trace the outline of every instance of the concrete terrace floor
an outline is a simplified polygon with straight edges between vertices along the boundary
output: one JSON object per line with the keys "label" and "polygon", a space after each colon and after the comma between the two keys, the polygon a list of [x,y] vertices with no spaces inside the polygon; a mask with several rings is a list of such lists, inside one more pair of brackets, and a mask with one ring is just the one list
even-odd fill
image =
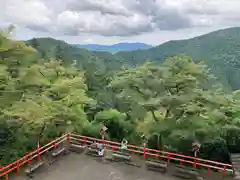
{"label": "concrete terrace floor", "polygon": [[[148,171],[144,168],[139,168],[131,166],[121,164],[113,163],[106,163],[108,164],[98,162],[97,160],[88,156],[81,154],[70,153],[70,154],[60,157],[60,159],[50,166],[44,167],[38,172],[34,173],[32,180],[179,180],[179,179],[168,174],[164,175],[160,173],[156,172]],[[31,179],[25,176],[21,176],[19,177],[15,176],[8,179],[13,180],[26,180]],[[222,179],[226,180],[230,178],[215,178],[214,177],[204,178],[209,180]]]}

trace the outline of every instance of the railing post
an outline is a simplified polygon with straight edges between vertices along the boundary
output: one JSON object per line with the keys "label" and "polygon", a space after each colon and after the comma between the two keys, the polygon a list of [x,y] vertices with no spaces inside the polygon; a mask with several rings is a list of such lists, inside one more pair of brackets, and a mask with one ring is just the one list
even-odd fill
{"label": "railing post", "polygon": [[42,160],[41,159],[40,154],[39,145],[37,149],[37,153],[38,161]]}
{"label": "railing post", "polygon": [[182,168],[182,160],[180,160],[180,168]]}
{"label": "railing post", "polygon": [[208,176],[210,176],[211,172],[210,168],[208,168]]}
{"label": "railing post", "polygon": [[20,162],[19,164],[20,160],[18,160],[17,163],[17,171],[16,171],[18,175],[19,173],[19,166]]}
{"label": "railing post", "polygon": [[53,147],[54,152],[55,152],[57,147],[56,142],[54,142]]}
{"label": "railing post", "polygon": [[31,163],[30,159],[28,159],[28,168],[30,168],[30,163]]}
{"label": "railing post", "polygon": [[5,175],[5,180],[6,180],[10,179],[8,178],[8,174]]}
{"label": "railing post", "polygon": [[226,174],[226,166],[224,166],[224,172],[223,176],[226,176],[227,172]]}
{"label": "railing post", "polygon": [[67,137],[66,141],[67,139],[67,145],[69,149],[70,146],[70,141],[71,133],[67,133]]}
{"label": "railing post", "polygon": [[194,168],[196,168],[197,167],[196,158],[194,158]]}
{"label": "railing post", "polygon": [[86,145],[86,136],[84,136],[84,145]]}
{"label": "railing post", "polygon": [[146,143],[144,143],[144,160],[146,160]]}
{"label": "railing post", "polygon": [[104,133],[102,136],[102,148],[104,148]]}
{"label": "railing post", "polygon": [[168,152],[168,164],[170,164],[171,157]]}

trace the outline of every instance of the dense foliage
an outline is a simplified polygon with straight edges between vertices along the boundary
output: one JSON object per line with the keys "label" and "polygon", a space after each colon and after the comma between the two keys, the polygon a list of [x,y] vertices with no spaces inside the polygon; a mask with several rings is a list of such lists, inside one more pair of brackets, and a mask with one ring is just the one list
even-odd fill
{"label": "dense foliage", "polygon": [[[34,48],[6,37],[10,32],[2,31],[0,37],[0,95],[1,99],[0,124],[0,155],[1,163],[6,163],[14,160],[20,156],[36,147],[38,141],[42,144],[66,131],[75,132],[91,136],[99,137],[100,126],[104,124],[108,129],[105,138],[120,141],[124,138],[133,144],[141,144],[146,141],[149,147],[179,152],[186,154],[192,154],[191,149],[192,142],[197,141],[202,144],[200,156],[206,158],[227,162],[229,158],[228,153],[240,151],[240,127],[240,92],[236,91],[228,95],[217,85],[209,89],[209,84],[213,82],[214,77],[210,73],[205,65],[201,63],[196,63],[188,56],[177,56],[168,58],[161,64],[149,63],[133,68],[123,68],[111,66],[109,61],[113,62],[109,55],[104,53],[89,53],[88,51],[75,49],[76,53],[74,56],[66,57],[67,53],[66,46],[57,44],[52,47],[47,43],[43,45],[34,39],[31,44]],[[48,49],[52,53],[47,53]],[[91,58],[87,54],[91,54]]]}
{"label": "dense foliage", "polygon": [[236,27],[217,31],[201,36],[186,40],[170,41],[166,43],[147,50],[141,50],[130,52],[120,52],[116,54],[134,65],[142,64],[147,61],[151,60],[159,62],[163,62],[167,57],[175,56],[180,54],[184,54],[189,56],[194,59],[195,62],[203,61],[210,68],[212,73],[216,75],[216,76],[224,86],[225,89],[236,90],[240,88],[240,50],[239,52],[240,44],[240,28]]}

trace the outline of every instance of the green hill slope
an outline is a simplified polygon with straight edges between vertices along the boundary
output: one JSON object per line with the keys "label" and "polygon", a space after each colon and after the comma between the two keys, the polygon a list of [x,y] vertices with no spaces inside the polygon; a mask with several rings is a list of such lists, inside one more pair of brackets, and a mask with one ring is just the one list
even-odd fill
{"label": "green hill slope", "polygon": [[106,52],[91,52],[85,49],[80,48],[69,44],[63,41],[57,40],[50,38],[35,38],[24,42],[28,45],[32,45],[31,46],[38,50],[39,54],[40,57],[44,59],[49,59],[53,58],[57,59],[61,59],[66,63],[73,63],[75,59],[77,61],[76,62],[82,65],[85,63],[95,62],[96,63],[100,66],[104,66],[111,69],[115,69],[120,67],[122,63],[122,58],[118,56],[115,56],[110,53]]}
{"label": "green hill slope", "polygon": [[196,62],[203,61],[220,80],[224,86],[235,90],[240,88],[240,32],[240,28],[236,27],[237,28],[230,28],[213,32],[205,35],[186,40],[170,41],[166,43],[147,50],[141,50],[129,52],[121,52],[117,53],[118,56],[124,58],[125,60],[133,65],[141,64],[148,60],[159,61],[163,61],[167,57],[182,54],[188,55],[192,57]]}

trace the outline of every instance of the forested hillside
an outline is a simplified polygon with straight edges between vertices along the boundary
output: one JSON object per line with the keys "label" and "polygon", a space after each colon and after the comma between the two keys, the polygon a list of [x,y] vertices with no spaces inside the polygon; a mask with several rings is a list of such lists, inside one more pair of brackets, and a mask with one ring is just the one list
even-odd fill
{"label": "forested hillside", "polygon": [[188,55],[193,58],[195,62],[203,61],[220,80],[224,87],[235,90],[240,88],[240,29],[236,27],[217,31],[201,36],[186,40],[170,41],[166,43],[152,48],[147,50],[142,50],[130,52],[121,52],[117,53],[118,56],[123,57],[125,61],[130,62],[134,65],[142,64],[148,60],[154,60],[152,61],[162,62],[168,57],[177,55],[182,54]]}
{"label": "forested hillside", "polygon": [[115,56],[110,53],[106,52],[92,52],[66,43],[66,42],[49,38],[35,38],[24,42],[28,45],[32,45],[31,46],[38,50],[38,57],[46,60],[47,59],[59,59],[63,60],[66,64],[70,64],[74,62],[74,60],[78,60],[75,62],[80,63],[81,61],[81,65],[88,63],[91,61],[96,63],[100,66],[104,63],[108,68],[112,69],[118,68],[121,66],[122,62],[122,58],[120,57]]}
{"label": "forested hillside", "polygon": [[[227,153],[240,151],[240,91],[227,94],[216,85],[206,89],[206,85],[213,77],[204,64],[194,62],[189,56],[177,56],[167,59],[160,64],[154,63],[147,63],[134,68],[106,68],[111,63],[101,63],[105,61],[113,62],[108,53],[90,53],[84,50],[74,49],[77,53],[69,58],[64,57],[68,51],[69,46],[63,51],[56,51],[55,47],[61,49],[59,45],[50,46],[51,39],[44,40],[45,45],[41,45],[40,41],[31,42],[32,47],[24,45],[25,43],[12,40],[8,36],[10,29],[0,32],[0,107],[0,158],[2,164],[8,163],[23,155],[36,147],[38,140],[41,145],[53,138],[65,132],[75,132],[85,135],[99,137],[100,127],[104,124],[108,129],[106,133],[106,139],[121,141],[125,137],[130,143],[141,145],[144,141],[150,147],[192,155],[191,148],[191,143],[197,141],[202,144],[200,152],[200,157],[226,162],[230,161]],[[49,50],[49,54],[44,53]],[[83,53],[86,55],[76,55]]]}

